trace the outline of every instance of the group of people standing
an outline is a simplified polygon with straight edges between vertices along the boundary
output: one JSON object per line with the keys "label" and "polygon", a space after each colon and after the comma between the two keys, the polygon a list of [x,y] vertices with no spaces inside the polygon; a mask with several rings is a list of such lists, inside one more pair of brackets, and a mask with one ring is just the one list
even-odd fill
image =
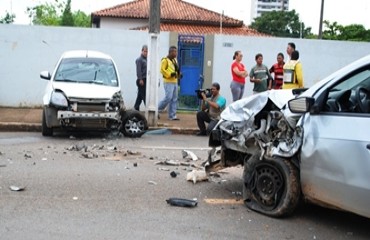
{"label": "group of people standing", "polygon": [[[303,80],[302,65],[299,60],[299,52],[295,50],[295,43],[288,43],[287,50],[289,61],[285,63],[283,53],[277,53],[277,62],[269,68],[263,64],[263,55],[259,52],[255,57],[256,65],[252,67],[249,73],[242,62],[243,56],[241,51],[234,52],[233,61],[231,68],[232,80],[230,85],[233,101],[237,101],[243,97],[246,82],[245,80],[249,75],[250,81],[254,84],[252,93],[257,93],[273,89],[303,88]],[[168,55],[161,60],[161,64],[160,71],[163,77],[163,81],[165,93],[165,97],[159,102],[158,111],[163,111],[168,105],[168,120],[180,120],[176,115],[178,95],[178,85],[182,75],[177,60],[177,48],[174,46],[170,46]],[[217,82],[213,82],[211,90],[212,96],[209,98],[202,92],[201,110],[197,113],[196,118],[199,129],[198,136],[207,136],[220,119],[220,115],[226,105],[226,99],[220,93],[220,86]],[[142,101],[145,105],[146,89],[147,59],[148,49],[144,44],[140,57],[136,59],[136,66],[138,94],[134,107],[137,111]]]}
{"label": "group of people standing", "polygon": [[304,83],[303,80],[302,64],[299,60],[299,52],[295,49],[296,47],[294,43],[290,42],[287,47],[287,53],[289,57],[288,62],[284,63],[284,53],[277,53],[277,62],[269,68],[263,64],[263,55],[259,52],[255,57],[256,65],[252,67],[249,73],[242,62],[243,55],[241,51],[235,51],[233,58],[233,62],[231,66],[232,80],[230,85],[233,101],[237,101],[243,97],[246,82],[245,79],[249,76],[251,82],[254,84],[253,89],[253,93],[257,93],[273,89],[282,89],[303,88]]}

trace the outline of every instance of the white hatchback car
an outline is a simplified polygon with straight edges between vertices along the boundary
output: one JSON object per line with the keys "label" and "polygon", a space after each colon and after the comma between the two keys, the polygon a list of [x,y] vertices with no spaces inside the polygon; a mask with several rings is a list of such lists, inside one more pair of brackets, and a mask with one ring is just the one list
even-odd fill
{"label": "white hatchback car", "polygon": [[140,112],[133,110],[126,111],[122,97],[119,76],[116,65],[112,58],[108,55],[96,51],[82,50],[65,52],[61,57],[52,75],[47,71],[41,72],[40,77],[49,81],[47,85],[43,99],[42,134],[45,136],[52,136],[54,128],[121,131],[125,136],[134,137],[140,137],[148,127],[146,119]]}
{"label": "white hatchback car", "polygon": [[[307,90],[296,98],[291,90],[274,90],[254,95],[230,104],[221,115],[222,119],[212,132],[208,143],[213,147],[206,166],[209,171],[240,164],[244,165],[243,183],[243,196],[245,204],[249,208],[270,216],[277,217],[288,215],[294,211],[301,197],[307,201],[327,207],[347,211],[370,218],[370,209],[369,204],[370,192],[370,54],[330,75]],[[215,149],[221,145],[221,160],[216,159]]]}

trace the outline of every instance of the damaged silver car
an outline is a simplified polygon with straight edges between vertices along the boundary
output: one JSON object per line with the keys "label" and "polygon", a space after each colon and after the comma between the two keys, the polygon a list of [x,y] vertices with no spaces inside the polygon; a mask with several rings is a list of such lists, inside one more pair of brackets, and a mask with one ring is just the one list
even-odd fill
{"label": "damaged silver car", "polygon": [[133,137],[140,137],[148,127],[146,119],[140,112],[133,110],[126,110],[122,95],[119,77],[116,66],[113,60],[110,56],[100,52],[85,50],[79,50],[65,52],[60,59],[52,75],[47,71],[41,72],[40,78],[48,80],[43,99],[42,132],[43,136],[52,136],[55,129],[63,129],[96,130],[120,131],[126,136]]}
{"label": "damaged silver car", "polygon": [[[273,90],[251,96],[233,103],[225,109],[218,124],[210,135],[209,144],[212,148],[206,166],[208,171],[215,171],[229,166],[244,165],[243,182],[243,199],[248,208],[272,217],[282,217],[292,213],[301,199],[326,207],[350,212],[370,218],[369,198],[370,194],[370,55],[337,71],[300,94],[293,90]],[[217,158],[215,153],[221,147],[221,159]]]}

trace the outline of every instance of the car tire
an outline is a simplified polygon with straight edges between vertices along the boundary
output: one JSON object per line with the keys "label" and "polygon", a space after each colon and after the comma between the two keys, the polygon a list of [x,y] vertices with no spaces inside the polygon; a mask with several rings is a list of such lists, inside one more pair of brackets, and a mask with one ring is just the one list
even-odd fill
{"label": "car tire", "polygon": [[53,134],[53,128],[49,128],[47,125],[46,120],[46,113],[45,109],[43,109],[42,118],[42,135],[45,136],[52,136]]}
{"label": "car tire", "polygon": [[122,126],[121,131],[123,134],[125,136],[133,138],[141,137],[145,132],[148,128],[148,124],[146,118],[139,112],[135,110],[131,110],[126,112],[125,112],[122,117]]}
{"label": "car tire", "polygon": [[249,208],[253,210],[272,217],[282,217],[287,216],[293,212],[299,203],[300,195],[300,185],[298,169],[292,162],[286,159],[278,158],[265,158],[262,160],[259,159],[259,155],[253,155],[245,164],[243,178],[243,194],[245,205]]}

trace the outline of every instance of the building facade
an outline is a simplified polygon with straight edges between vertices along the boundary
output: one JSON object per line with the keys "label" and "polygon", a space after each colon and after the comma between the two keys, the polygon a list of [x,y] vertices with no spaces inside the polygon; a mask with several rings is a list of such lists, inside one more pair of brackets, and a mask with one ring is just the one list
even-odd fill
{"label": "building facade", "polygon": [[283,10],[284,11],[288,11],[289,9],[289,0],[251,0],[251,22],[253,22],[255,18],[260,17],[263,13],[273,11],[279,11]]}

